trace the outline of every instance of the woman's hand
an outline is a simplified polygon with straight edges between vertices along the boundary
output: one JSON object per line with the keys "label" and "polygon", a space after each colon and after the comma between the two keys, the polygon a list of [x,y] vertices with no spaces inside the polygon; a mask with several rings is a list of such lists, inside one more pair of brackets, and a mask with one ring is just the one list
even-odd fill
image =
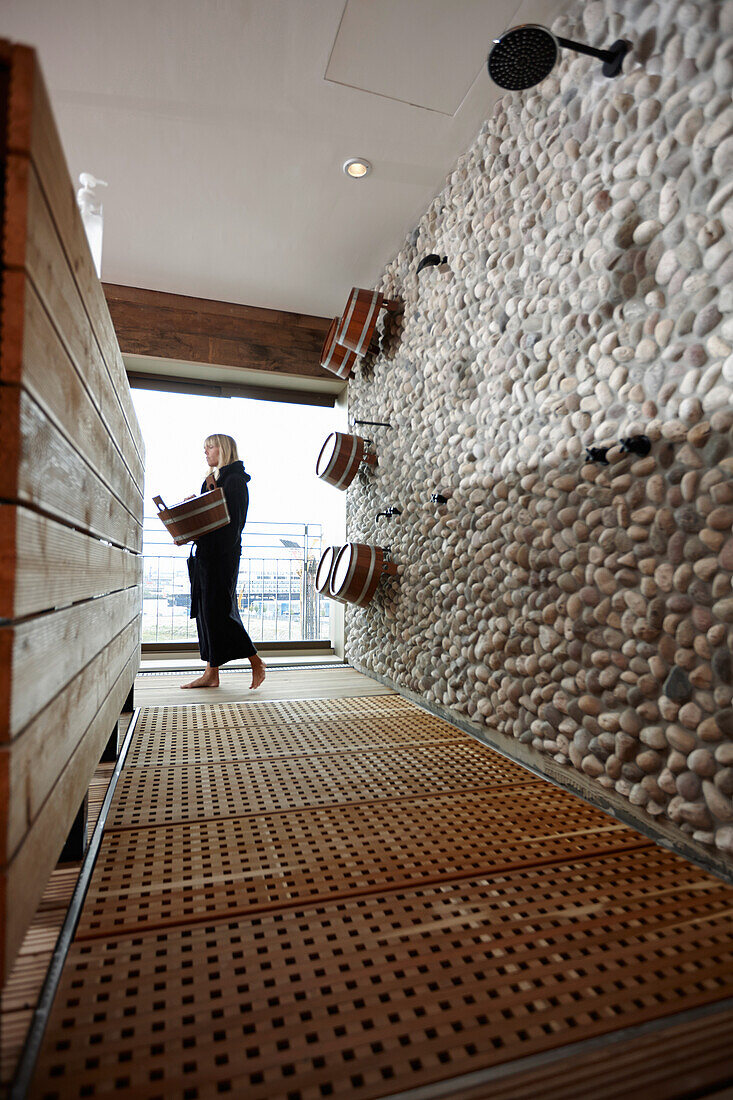
{"label": "woman's hand", "polygon": [[195,494],[191,494],[193,495],[188,496],[183,499],[183,502],[186,502],[195,499]]}

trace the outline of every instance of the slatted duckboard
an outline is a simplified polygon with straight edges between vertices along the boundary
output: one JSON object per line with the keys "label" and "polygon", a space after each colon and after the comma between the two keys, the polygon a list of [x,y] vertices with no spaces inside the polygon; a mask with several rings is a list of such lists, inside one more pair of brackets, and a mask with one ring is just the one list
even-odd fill
{"label": "slatted duckboard", "polygon": [[[576,1044],[721,1002],[733,995],[732,888],[396,696],[372,698],[148,709],[141,715],[47,1033],[32,1090],[38,1096],[210,1097],[225,1093],[256,1098],[385,1097],[430,1085],[434,1096],[484,1096],[476,1077]],[[700,1058],[711,1081],[723,1080],[729,1051],[721,1045],[719,1060],[709,1042]],[[689,1060],[710,1031],[697,1027],[693,1050],[679,1038],[657,1069],[669,1076],[678,1046]],[[564,1097],[593,1095],[586,1072],[576,1093],[570,1083]]]}

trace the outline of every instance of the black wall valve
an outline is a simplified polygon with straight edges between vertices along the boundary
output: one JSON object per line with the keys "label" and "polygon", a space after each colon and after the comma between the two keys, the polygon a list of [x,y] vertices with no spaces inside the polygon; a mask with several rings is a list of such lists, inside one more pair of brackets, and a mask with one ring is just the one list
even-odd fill
{"label": "black wall valve", "polygon": [[651,452],[651,442],[648,436],[644,435],[637,435],[625,438],[620,441],[622,451],[626,453],[631,453],[645,458]]}
{"label": "black wall valve", "polygon": [[586,461],[602,465],[609,465],[607,454],[610,448],[611,447],[606,446],[604,447],[587,447],[585,453]]}
{"label": "black wall valve", "polygon": [[587,447],[585,451],[585,461],[602,465],[609,465],[608,452],[617,446],[622,454],[633,454],[644,458],[651,452],[652,444],[648,436],[641,434],[624,438],[615,443],[598,447]]}

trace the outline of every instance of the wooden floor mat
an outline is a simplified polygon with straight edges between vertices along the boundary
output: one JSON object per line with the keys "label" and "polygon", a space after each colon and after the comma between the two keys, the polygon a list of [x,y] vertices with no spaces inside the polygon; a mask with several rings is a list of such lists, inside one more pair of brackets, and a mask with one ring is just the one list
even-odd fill
{"label": "wooden floor mat", "polygon": [[110,816],[111,827],[131,827],[207,818],[220,818],[308,807],[399,798],[429,794],[539,782],[520,767],[495,755],[488,756],[479,744],[452,741],[442,745],[428,744],[417,747],[292,756],[275,759],[128,769],[119,784]]}
{"label": "wooden floor mat", "polygon": [[195,920],[210,920],[261,909],[287,907],[307,902],[440,881],[648,846],[639,835],[563,792],[540,782],[521,787],[307,809],[234,818],[193,821],[185,824],[110,831],[104,840],[77,934],[81,938]]}
{"label": "wooden floor mat", "polygon": [[466,736],[440,719],[428,714],[416,715],[400,697],[374,697],[374,707],[367,706],[371,700],[338,700],[332,712],[314,702],[312,711],[304,712],[302,703],[281,703],[277,712],[271,704],[250,704],[243,710],[226,704],[197,708],[151,708],[141,716],[139,732],[128,760],[128,766],[163,766],[169,764],[195,764],[285,756],[289,757],[419,745],[423,747],[433,742],[457,741],[468,742]]}
{"label": "wooden floor mat", "polygon": [[114,1095],[148,1098],[234,1096],[307,1100],[324,1096],[378,1098],[473,1073],[733,997],[732,888],[395,696],[366,699],[291,703],[175,709],[155,708],[141,716],[48,1029],[32,1094],[51,1098]]}

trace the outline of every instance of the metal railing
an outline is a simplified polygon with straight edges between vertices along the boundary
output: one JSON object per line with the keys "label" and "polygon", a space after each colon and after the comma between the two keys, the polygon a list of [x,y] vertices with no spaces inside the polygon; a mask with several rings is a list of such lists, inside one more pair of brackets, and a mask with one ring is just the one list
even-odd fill
{"label": "metal railing", "polygon": [[[315,590],[315,574],[322,551],[322,530],[320,524],[288,524],[248,522],[242,540],[242,555],[237,585],[238,606],[245,628],[255,642],[325,640],[330,637],[329,601]],[[196,622],[190,618],[190,589],[187,565],[189,546],[173,546],[156,515],[144,516],[143,571],[143,610],[142,643],[196,642]]]}

